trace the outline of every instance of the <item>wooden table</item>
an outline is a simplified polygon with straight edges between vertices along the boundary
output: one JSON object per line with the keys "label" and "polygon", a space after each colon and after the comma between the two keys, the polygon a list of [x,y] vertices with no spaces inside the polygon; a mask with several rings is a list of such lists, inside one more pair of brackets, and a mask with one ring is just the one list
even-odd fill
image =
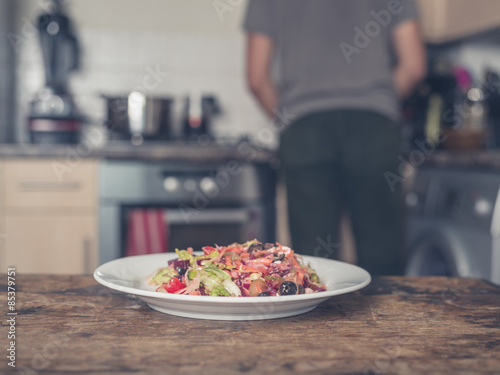
{"label": "wooden table", "polygon": [[[361,291],[332,298],[312,312],[299,316],[275,320],[244,322],[195,320],[167,315],[152,310],[138,299],[104,288],[88,276],[49,276],[17,275],[16,369],[25,374],[85,374],[89,373],[110,374],[124,373],[137,374],[280,374],[284,373],[325,374],[415,373],[419,374],[500,373],[500,288],[478,279],[424,278],[391,277],[375,279],[371,285]],[[7,320],[4,314],[0,344],[2,351],[0,373],[8,369],[5,351],[9,344],[6,336]],[[1,307],[7,312],[6,281],[2,278]]]}

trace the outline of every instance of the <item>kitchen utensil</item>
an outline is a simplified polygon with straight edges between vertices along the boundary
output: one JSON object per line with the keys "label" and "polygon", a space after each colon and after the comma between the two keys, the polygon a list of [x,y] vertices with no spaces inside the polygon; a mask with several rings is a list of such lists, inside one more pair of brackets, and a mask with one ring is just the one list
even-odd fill
{"label": "kitchen utensil", "polygon": [[327,291],[318,293],[287,296],[265,297],[220,297],[180,295],[155,292],[156,287],[147,285],[146,280],[150,274],[170,260],[179,257],[174,253],[164,253],[121,258],[107,263],[99,267],[94,273],[94,278],[103,285],[109,288],[133,295],[144,301],[153,309],[164,313],[191,318],[215,320],[258,320],[279,318],[297,315],[313,310],[317,305],[333,296],[348,293],[362,288],[369,284],[371,280],[370,274],[362,268],[344,262],[308,256],[302,256],[305,264],[309,263],[316,271],[322,282],[326,284]]}
{"label": "kitchen utensil", "polygon": [[198,92],[192,92],[185,98],[184,111],[183,128],[184,138],[189,139],[201,136],[211,136],[211,123],[213,116],[220,113],[220,107],[217,98],[211,95],[203,95]]}
{"label": "kitchen utensil", "polygon": [[150,140],[169,140],[172,136],[171,115],[172,99],[167,97],[150,97],[138,91],[134,91],[124,96],[113,96],[101,95],[107,102],[107,119],[106,123],[110,130],[112,139],[129,139],[136,145],[141,144],[145,139]]}
{"label": "kitchen utensil", "polygon": [[79,43],[72,22],[64,13],[62,9],[61,1],[53,0],[52,13],[43,13],[37,18],[36,27],[38,31],[44,65],[45,87],[36,94],[30,106],[30,111],[28,125],[33,142],[44,143],[73,143],[78,141],[81,119],[71,94],[68,89],[69,74],[79,68],[80,62],[80,52]]}
{"label": "kitchen utensil", "polygon": [[453,109],[444,112],[443,143],[444,148],[452,150],[471,150],[483,148],[485,144],[486,130],[487,105],[483,88],[475,84],[469,72],[464,67],[456,67],[454,70],[454,76],[457,83],[457,86],[453,93],[454,97]]}

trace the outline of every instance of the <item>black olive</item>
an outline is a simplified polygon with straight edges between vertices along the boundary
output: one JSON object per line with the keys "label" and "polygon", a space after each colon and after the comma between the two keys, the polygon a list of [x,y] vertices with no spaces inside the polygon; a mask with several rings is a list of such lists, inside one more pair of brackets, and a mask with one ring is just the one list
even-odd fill
{"label": "black olive", "polygon": [[257,295],[261,297],[264,296],[270,296],[270,293],[266,291],[262,292]]}
{"label": "black olive", "polygon": [[274,243],[266,243],[264,247],[264,249],[266,249],[267,250],[272,248],[276,246],[275,245]]}
{"label": "black olive", "polygon": [[185,268],[177,267],[176,268],[176,269],[179,274],[179,275],[183,275],[185,274],[187,270]]}
{"label": "black olive", "polygon": [[305,294],[305,290],[304,286],[300,285],[298,285],[298,294]]}
{"label": "black olive", "polygon": [[282,283],[279,289],[279,294],[282,295],[293,295],[297,294],[298,290],[297,284],[291,281],[286,281]]}
{"label": "black olive", "polygon": [[260,251],[264,249],[263,245],[260,243],[253,243],[255,244],[251,244],[248,249],[248,252],[251,253],[255,251]]}
{"label": "black olive", "polygon": [[278,261],[282,261],[285,257],[285,254],[283,253],[279,254],[274,254],[275,258],[273,261],[274,262]]}

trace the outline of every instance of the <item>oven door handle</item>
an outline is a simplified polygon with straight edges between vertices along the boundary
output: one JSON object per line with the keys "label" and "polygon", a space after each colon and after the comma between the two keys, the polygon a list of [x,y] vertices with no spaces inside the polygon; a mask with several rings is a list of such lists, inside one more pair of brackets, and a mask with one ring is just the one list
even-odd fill
{"label": "oven door handle", "polygon": [[250,211],[244,208],[238,209],[201,209],[189,208],[174,209],[168,209],[164,211],[164,218],[166,223],[175,225],[204,224],[224,224],[222,223],[243,224],[247,223],[250,219]]}

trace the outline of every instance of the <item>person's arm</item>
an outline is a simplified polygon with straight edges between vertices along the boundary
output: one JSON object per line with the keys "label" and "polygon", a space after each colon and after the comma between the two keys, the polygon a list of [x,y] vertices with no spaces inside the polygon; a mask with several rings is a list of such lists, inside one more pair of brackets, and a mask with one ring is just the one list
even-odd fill
{"label": "person's arm", "polygon": [[270,78],[270,68],[273,49],[273,43],[271,39],[263,34],[253,33],[249,33],[247,39],[247,55],[246,59],[247,79],[248,87],[264,110],[272,117],[275,115],[274,112],[278,103],[278,96],[277,91]]}
{"label": "person's arm", "polygon": [[421,80],[425,78],[427,70],[426,52],[418,21],[414,20],[409,20],[397,25],[393,33],[393,42],[398,62],[394,74],[394,80],[397,93],[402,98],[407,97]]}

